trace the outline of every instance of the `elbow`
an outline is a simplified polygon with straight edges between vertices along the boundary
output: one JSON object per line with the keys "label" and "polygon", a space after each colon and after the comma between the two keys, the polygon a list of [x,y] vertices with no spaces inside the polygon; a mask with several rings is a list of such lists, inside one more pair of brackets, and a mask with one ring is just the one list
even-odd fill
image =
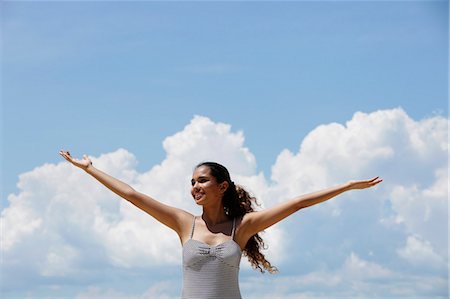
{"label": "elbow", "polygon": [[122,193],[122,197],[129,201],[136,197],[137,191],[131,187],[127,187]]}
{"label": "elbow", "polygon": [[295,210],[295,212],[296,212],[307,207],[308,207],[307,202],[301,198],[298,198],[294,206]]}
{"label": "elbow", "polygon": [[297,211],[299,211],[306,208],[313,206],[316,203],[307,202],[303,202],[301,203],[298,205],[297,205],[296,209],[297,207]]}
{"label": "elbow", "polygon": [[300,200],[295,207],[297,212],[301,210],[312,206],[316,204],[317,204],[317,202],[306,200]]}

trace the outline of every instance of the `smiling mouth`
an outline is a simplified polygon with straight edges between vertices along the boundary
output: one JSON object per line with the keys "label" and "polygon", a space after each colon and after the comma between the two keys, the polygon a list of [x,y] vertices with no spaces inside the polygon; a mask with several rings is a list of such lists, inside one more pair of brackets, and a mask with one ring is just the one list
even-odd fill
{"label": "smiling mouth", "polygon": [[194,195],[194,199],[197,200],[201,199],[204,195],[203,193],[197,193]]}

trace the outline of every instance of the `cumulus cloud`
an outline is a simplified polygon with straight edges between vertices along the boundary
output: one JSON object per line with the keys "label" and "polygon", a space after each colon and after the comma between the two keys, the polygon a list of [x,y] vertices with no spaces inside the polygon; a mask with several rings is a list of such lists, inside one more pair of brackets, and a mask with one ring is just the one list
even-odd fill
{"label": "cumulus cloud", "polygon": [[[279,155],[275,164],[272,169],[272,178],[279,186],[290,190],[295,187],[290,193],[296,194],[302,191],[321,187],[344,180],[376,173],[387,176],[388,182],[406,182],[410,183],[425,178],[429,180],[435,169],[445,167],[446,153],[448,149],[447,132],[448,121],[441,117],[437,117],[420,121],[414,121],[401,109],[393,109],[368,113],[357,112],[345,125],[335,123],[319,126],[308,134],[302,142],[298,154],[285,150]],[[291,180],[299,182],[292,187]]]}
{"label": "cumulus cloud", "polygon": [[375,175],[381,175],[385,181],[380,187],[380,192],[352,192],[347,197],[357,199],[353,201],[336,200],[325,204],[312,219],[315,223],[326,222],[333,225],[328,218],[343,218],[343,213],[350,218],[332,221],[345,221],[347,229],[352,226],[351,218],[365,219],[370,222],[360,222],[358,230],[364,227],[367,233],[383,230],[377,223],[385,223],[385,230],[392,231],[396,225],[405,232],[404,239],[414,232],[425,239],[444,260],[447,255],[447,228],[448,184],[447,165],[448,143],[447,135],[448,119],[437,117],[414,122],[401,108],[374,112],[368,114],[360,112],[356,113],[353,118],[344,125],[338,124],[323,125],[310,132],[301,143],[298,154],[285,150],[279,155],[272,169],[272,179],[275,183],[269,192],[276,194],[270,198],[283,199],[281,194],[291,196],[304,193],[353,178],[369,178]]}
{"label": "cumulus cloud", "polygon": [[[58,277],[70,275],[76,277],[85,271],[106,267],[155,269],[162,266],[180,266],[180,245],[177,235],[125,201],[121,200],[86,174],[65,162],[56,165],[47,164],[21,175],[18,184],[20,193],[8,195],[10,205],[2,211],[1,221],[3,226],[2,251],[6,260],[6,269],[13,271],[15,257],[30,244],[34,244],[35,250],[33,256],[28,258],[29,264],[34,266],[35,276]],[[189,184],[194,166],[200,161],[209,160],[218,161],[228,166],[230,171],[242,180],[248,188],[257,190],[259,186],[265,185],[263,174],[256,174],[256,159],[244,145],[244,137],[242,132],[232,132],[229,124],[215,123],[206,117],[196,116],[182,131],[165,139],[163,145],[167,155],[163,161],[145,173],[139,173],[135,170],[137,162],[135,157],[124,148],[96,157],[92,157],[94,164],[100,169],[130,184],[139,191],[146,193],[168,204],[182,208],[197,214],[201,211],[190,197]],[[269,238],[276,239],[269,233]]]}
{"label": "cumulus cloud", "polygon": [[[301,298],[334,294],[364,296],[368,294],[395,295],[441,295],[449,294],[442,266],[447,264],[448,175],[446,170],[448,150],[448,120],[438,116],[418,121],[411,119],[401,108],[367,113],[358,112],[345,124],[332,123],[320,126],[310,132],[300,144],[298,152],[283,150],[276,159],[269,179],[256,170],[256,158],[246,146],[243,132],[232,130],[229,124],[217,123],[206,117],[196,116],[179,132],[164,139],[165,159],[147,171],[138,173],[136,157],[124,148],[92,158],[97,167],[130,184],[135,188],[168,204],[199,214],[200,210],[190,197],[189,182],[193,168],[199,161],[212,160],[227,165],[235,180],[259,198],[263,207],[269,207],[292,197],[351,179],[361,179],[379,175],[385,180],[376,190],[353,191],[329,202],[302,211],[271,229],[264,236],[269,242],[268,256],[281,271],[280,276],[257,278],[260,282],[274,284],[274,289],[264,295]],[[26,274],[30,281],[52,285],[61,279],[84,286],[77,298],[106,297],[148,298],[156,294],[160,297],[174,294],[174,288],[167,292],[164,276],[180,278],[180,245],[176,234],[127,202],[119,199],[89,176],[65,162],[55,164],[45,164],[21,175],[18,182],[19,192],[8,196],[9,206],[1,211],[3,270],[9,274],[4,283],[11,289],[30,288],[30,283],[17,279]],[[130,278],[138,272],[140,277],[151,277],[153,287],[142,293],[119,290],[114,287],[92,287],[92,281],[106,281],[110,275]],[[262,283],[251,285],[255,276],[244,263],[242,279],[246,297],[263,295],[256,287]]]}
{"label": "cumulus cloud", "polygon": [[302,275],[264,277],[266,278],[252,277],[245,279],[241,284],[244,293],[250,298],[351,298],[355,297],[374,298],[409,298],[413,297],[428,298],[444,298],[447,284],[446,278],[426,275],[417,275],[393,271],[375,262],[363,259],[352,251],[350,255],[346,256],[343,263],[334,269],[324,268]]}
{"label": "cumulus cloud", "polygon": [[[422,183],[418,181],[413,184],[408,185],[400,184],[393,187],[390,193],[392,208],[396,213],[392,221],[401,226],[409,233],[416,234],[430,242],[429,245],[435,248],[441,256],[446,256],[447,252],[447,239],[440,237],[439,231],[447,235],[448,229],[445,224],[448,218],[447,207],[448,209],[448,189],[449,183],[447,170],[443,168],[439,168],[434,172],[435,181],[428,185]],[[417,259],[422,259],[418,255]]]}
{"label": "cumulus cloud", "polygon": [[436,268],[448,268],[443,257],[434,252],[434,250],[430,243],[431,242],[421,240],[420,237],[412,235],[414,236],[408,236],[405,247],[398,249],[397,252],[400,256],[415,265],[427,268],[431,267]]}
{"label": "cumulus cloud", "polygon": [[[301,143],[298,152],[282,151],[272,168],[272,184],[263,196],[266,204],[271,205],[295,196],[352,179],[364,179],[379,175],[385,180],[382,184],[370,191],[353,191],[321,205],[301,211],[292,219],[280,224],[281,230],[290,231],[290,240],[295,239],[295,251],[290,251],[292,259],[298,262],[285,266],[285,272],[316,273],[316,268],[327,267],[335,268],[345,261],[349,265],[358,265],[356,256],[370,257],[385,270],[403,272],[410,282],[417,281],[423,269],[445,269],[448,262],[447,252],[448,220],[448,187],[449,183],[447,170],[448,148],[448,119],[438,116],[418,121],[411,119],[402,108],[367,113],[357,112],[352,119],[343,124],[334,123],[320,126],[310,132]],[[435,277],[426,277],[440,296],[447,294],[446,273],[436,270]],[[411,283],[412,289],[416,285],[417,294],[429,294],[427,288]],[[333,274],[319,272],[331,282],[337,281]],[[430,264],[424,265],[426,259]],[[398,281],[406,282],[399,277]],[[302,265],[299,271],[297,265]],[[396,291],[392,289],[387,293]]]}
{"label": "cumulus cloud", "polygon": [[104,289],[96,287],[90,287],[86,290],[76,295],[75,299],[103,299],[101,298],[108,299],[113,298],[120,299],[118,298],[127,299],[152,299],[156,298],[163,299],[175,298],[177,294],[169,291],[174,288],[171,287],[172,281],[162,281],[154,285],[149,288],[142,293],[132,294],[129,292],[124,292],[116,290],[112,288]]}

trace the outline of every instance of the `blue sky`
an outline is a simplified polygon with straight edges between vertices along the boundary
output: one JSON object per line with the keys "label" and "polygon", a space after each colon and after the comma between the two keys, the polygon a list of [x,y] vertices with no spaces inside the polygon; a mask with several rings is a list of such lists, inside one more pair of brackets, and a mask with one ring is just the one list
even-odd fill
{"label": "blue sky", "polygon": [[[3,7],[3,74],[4,156],[11,157],[17,155],[21,159],[5,159],[6,193],[13,192],[18,174],[42,163],[59,161],[53,152],[63,146],[79,151],[96,154],[120,147],[128,148],[138,156],[143,168],[147,168],[164,156],[160,144],[163,138],[179,130],[196,114],[231,123],[237,129],[245,130],[247,144],[260,158],[258,163],[261,170],[268,171],[277,153],[284,147],[295,149],[303,136],[318,124],[346,120],[356,111],[370,111],[401,106],[413,117],[420,118],[437,112],[445,114],[447,107],[447,11],[445,2],[367,2],[361,3],[317,2],[256,3],[250,2],[217,3],[203,2],[172,3],[154,2],[125,3],[79,2],[4,2]],[[33,154],[28,153],[30,144],[33,148]]]}
{"label": "blue sky", "polygon": [[[376,160],[386,156],[371,156],[370,168],[350,166],[340,160],[350,148],[343,146],[342,155],[322,165],[326,169],[334,168],[334,161],[341,161],[345,170],[352,174],[371,176],[377,170],[393,180],[379,189],[386,201],[374,207],[382,213],[368,216],[374,233],[383,231],[392,246],[376,258],[368,253],[377,250],[354,245],[359,238],[337,235],[335,242],[347,240],[335,258],[326,258],[320,265],[296,254],[299,265],[307,264],[301,274],[314,281],[315,274],[332,279],[364,263],[395,286],[426,271],[433,280],[449,276],[439,267],[424,269],[421,263],[408,258],[412,248],[420,248],[439,264],[443,258],[435,248],[443,237],[419,230],[417,223],[403,220],[414,214],[399,208],[402,196],[414,187],[426,197],[442,178],[438,174],[444,152],[438,150],[443,134],[424,120],[448,120],[448,3],[443,1],[358,2],[21,2],[5,1],[1,3],[2,24],[2,220],[9,221],[8,211],[13,211],[12,198],[32,193],[25,201],[43,197],[38,181],[50,179],[42,166],[62,165],[57,153],[60,148],[68,148],[76,155],[87,153],[101,160],[101,155],[119,155],[135,173],[143,175],[174,155],[175,147],[202,161],[216,144],[214,132],[220,123],[231,125],[226,135],[241,134],[244,141],[222,145],[228,151],[230,165],[242,160],[242,179],[252,186],[257,180],[250,177],[264,175],[262,197],[269,206],[269,194],[288,197],[295,191],[311,191],[305,186],[293,191],[277,180],[276,169],[288,170],[290,164],[310,167],[303,162],[308,153],[299,151],[300,145],[308,148],[307,140],[319,140],[325,144],[344,133],[330,125],[354,123],[363,128],[369,122],[381,119],[379,143],[403,157],[402,168],[417,162],[407,174],[394,169],[392,162]],[[112,295],[144,297],[145,276],[156,271],[153,264],[133,270],[120,264],[103,261],[95,268],[83,267],[87,260],[76,260],[76,272],[62,278],[47,269],[32,271],[23,264],[4,266],[20,278],[28,271],[33,282],[27,290],[20,284],[3,286],[5,294],[52,297],[56,294],[70,298],[97,297]],[[428,151],[417,156],[400,142],[415,126],[428,145]],[[191,136],[197,130],[206,136],[196,151],[177,143],[179,136]],[[286,273],[275,283],[281,289],[288,289],[298,272],[280,257]],[[179,283],[178,267],[174,264],[155,281],[163,290],[166,282]],[[8,251],[4,256],[19,259],[21,253],[36,261],[40,256],[32,258],[18,234],[11,242],[20,249],[14,256]],[[57,245],[71,252],[84,252],[87,239]],[[348,284],[328,285],[329,293],[310,293],[317,295],[347,294]],[[343,213],[343,207],[330,206],[335,213],[349,217],[339,222],[342,228],[353,227],[352,214]],[[389,216],[404,222],[404,230],[387,226],[376,226]],[[111,273],[100,280],[81,279],[87,270]],[[36,207],[26,210],[43,221],[36,221],[36,230],[44,224],[47,215]],[[133,286],[119,287],[117,279],[134,276],[142,277]],[[288,226],[297,222],[288,222],[272,233],[275,241],[289,231]],[[331,172],[322,183],[336,183],[349,177]],[[298,230],[313,229],[323,215],[314,217]],[[244,282],[262,278],[247,270],[243,270]],[[312,255],[329,254],[323,241]],[[35,170],[38,178],[28,185],[25,173],[33,176]],[[306,181],[316,178],[316,164],[308,177],[301,177]],[[349,212],[361,207],[349,198]],[[441,284],[434,295],[449,295]],[[383,243],[379,240],[366,246],[380,249]],[[253,157],[238,155],[245,146]],[[417,289],[415,295],[431,295],[422,289]],[[169,135],[177,146],[165,145]],[[371,127],[364,131],[361,136],[374,134]],[[396,295],[392,288],[379,295]],[[370,292],[353,288],[355,295]],[[42,250],[43,256],[52,256],[48,248]],[[399,260],[411,262],[410,268],[404,266]],[[243,283],[249,296],[255,293]],[[42,205],[49,206],[52,201],[43,199]],[[333,156],[323,153],[323,162]],[[400,123],[405,123],[404,129],[395,130]],[[304,241],[312,241],[309,230]],[[71,231],[84,226],[75,224]],[[41,242],[52,242],[42,236]],[[320,156],[321,150],[311,145]],[[123,255],[111,252],[112,257]]]}

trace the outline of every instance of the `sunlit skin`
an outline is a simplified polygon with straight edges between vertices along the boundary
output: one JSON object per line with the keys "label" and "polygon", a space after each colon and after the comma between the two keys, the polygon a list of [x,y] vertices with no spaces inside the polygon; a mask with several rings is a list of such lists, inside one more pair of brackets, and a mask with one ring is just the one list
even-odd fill
{"label": "sunlit skin", "polygon": [[[232,228],[232,222],[224,212],[222,200],[223,195],[229,186],[227,182],[218,183],[211,174],[208,166],[200,166],[194,170],[191,182],[192,186],[191,193],[196,203],[203,207],[202,217],[197,217],[196,228],[194,234],[194,239],[212,245],[218,244],[229,240]],[[190,237],[193,215],[181,209],[164,204],[147,195],[134,190],[131,186],[103,172],[92,165],[91,159],[85,154],[82,159],[74,159],[68,151],[61,150],[60,155],[69,162],[85,171],[109,189],[150,215],[163,224],[174,230],[178,235],[183,245]],[[254,235],[277,223],[301,209],[326,201],[344,192],[352,190],[370,188],[377,185],[383,181],[378,177],[367,180],[356,180],[318,191],[296,197],[270,208],[261,211],[248,213],[238,220],[235,233],[234,240],[242,249],[250,238]]]}
{"label": "sunlit skin", "polygon": [[205,166],[200,166],[194,170],[193,176],[191,182],[191,193],[196,203],[203,206],[207,206],[208,202],[215,203],[218,201],[220,202],[222,197],[228,186],[228,182],[223,182],[219,184],[216,179],[210,173],[209,167]]}
{"label": "sunlit skin", "polygon": [[[203,210],[201,219],[197,219],[196,226],[200,228],[195,230],[193,238],[208,244],[216,245],[227,241],[231,233],[231,219],[225,214],[222,200],[224,192],[228,189],[228,182],[218,183],[215,177],[210,174],[210,168],[206,166],[200,166],[194,170],[191,182],[191,194],[196,203],[202,206]],[[206,232],[212,232],[214,236],[210,234]]]}
{"label": "sunlit skin", "polygon": [[224,212],[222,201],[223,196],[228,187],[228,182],[223,182],[219,184],[215,178],[210,173],[209,167],[205,166],[200,166],[194,170],[193,176],[191,182],[191,194],[197,204],[203,206],[203,215],[210,220],[217,219],[226,220],[228,219]]}

